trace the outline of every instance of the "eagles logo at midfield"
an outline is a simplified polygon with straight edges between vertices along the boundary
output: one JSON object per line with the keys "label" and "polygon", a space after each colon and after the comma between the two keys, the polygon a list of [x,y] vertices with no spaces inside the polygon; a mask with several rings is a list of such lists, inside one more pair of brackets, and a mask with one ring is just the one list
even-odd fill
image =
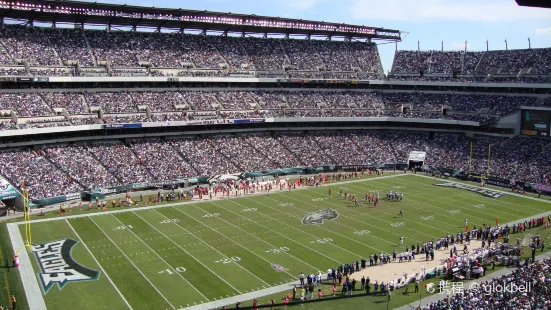
{"label": "eagles logo at midfield", "polygon": [[302,219],[302,223],[305,224],[322,224],[324,220],[332,220],[338,217],[338,212],[329,208],[329,209],[317,211],[318,212],[313,212],[308,214]]}

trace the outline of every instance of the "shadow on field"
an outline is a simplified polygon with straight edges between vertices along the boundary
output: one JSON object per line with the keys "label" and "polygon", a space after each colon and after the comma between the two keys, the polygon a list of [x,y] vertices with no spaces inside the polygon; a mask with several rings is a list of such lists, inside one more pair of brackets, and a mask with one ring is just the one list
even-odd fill
{"label": "shadow on field", "polygon": [[10,263],[9,264],[8,259],[5,259],[4,263],[1,267],[0,265],[0,269],[7,269],[8,271],[9,272],[12,267]]}

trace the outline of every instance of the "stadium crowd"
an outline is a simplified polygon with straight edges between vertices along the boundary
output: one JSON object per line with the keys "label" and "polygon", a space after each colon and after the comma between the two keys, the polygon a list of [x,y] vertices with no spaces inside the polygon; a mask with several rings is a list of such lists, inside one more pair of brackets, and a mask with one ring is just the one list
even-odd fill
{"label": "stadium crowd", "polygon": [[311,70],[316,71],[322,68],[331,71],[339,71],[352,72],[354,68],[366,72],[377,73],[381,71],[378,52],[375,44],[362,42],[348,42],[292,39],[288,40],[255,38],[240,38],[221,36],[205,36],[175,33],[155,33],[123,31],[106,31],[31,27],[15,25],[4,25],[0,30],[0,37],[6,50],[2,63],[9,65],[17,64],[16,59],[26,59],[31,66],[58,66],[76,61],[83,67],[91,67],[108,64],[113,68],[138,68],[145,63],[155,68],[177,68],[188,67],[210,69],[220,69],[221,63],[231,69],[274,70],[282,70],[285,64],[301,70]]}
{"label": "stadium crowd", "polygon": [[420,70],[424,70],[428,73],[436,73],[451,74],[455,72],[459,74],[486,74],[491,73],[505,75],[516,75],[523,69],[532,68],[530,74],[543,75],[548,75],[551,62],[551,48],[534,49],[501,50],[482,52],[444,51],[396,51],[394,62],[391,73],[409,73],[418,74]]}
{"label": "stadium crowd", "polygon": [[[417,81],[454,81],[458,82],[525,83],[551,83],[549,77],[551,65],[551,48],[541,48],[537,49],[500,50],[481,52],[447,51],[396,51],[394,61],[388,80]],[[521,78],[516,76],[522,72]]]}
{"label": "stadium crowd", "polygon": [[[380,79],[384,77],[377,46],[373,43],[314,40],[259,38],[255,37],[240,38],[219,36],[205,36],[175,33],[154,33],[127,31],[108,31],[32,27],[17,25],[4,25],[0,30],[0,36],[4,50],[0,52],[0,64],[11,66],[21,65],[22,58],[30,67],[30,71],[23,67],[10,67],[0,68],[0,75],[61,76],[67,75],[84,76],[144,76],[231,77],[236,70],[248,70],[237,77],[274,76],[285,78],[337,79]],[[448,51],[397,51],[388,80],[481,82],[550,83],[551,48],[538,49],[500,50],[482,52]],[[184,68],[177,73],[167,73],[162,68]],[[78,62],[78,68],[71,67]],[[421,69],[426,75],[420,76]]]}
{"label": "stadium crowd", "polygon": [[[177,68],[188,67],[210,69],[220,69],[220,64],[225,64],[228,68],[283,72],[284,66],[306,72],[294,71],[289,78],[357,78],[359,74],[352,72],[357,70],[361,73],[372,73],[369,78],[376,78],[382,70],[376,45],[371,43],[292,39],[288,40],[255,38],[242,38],[180,34],[115,31],[111,32],[93,30],[55,29],[14,25],[4,25],[0,30],[0,37],[6,52],[2,54],[2,63],[6,65],[17,65],[17,59],[25,59],[30,66],[47,66],[58,67],[76,61],[83,67],[95,67],[106,63],[112,65],[114,71],[124,68],[138,68],[144,64],[149,64],[154,68]],[[419,74],[420,70],[430,73],[449,75],[424,78],[411,76],[393,76],[393,79],[448,80],[462,80],[465,75],[478,76],[477,81],[484,81],[487,74],[495,75],[489,82],[499,81],[501,74],[506,82],[549,82],[548,76],[551,65],[551,48],[500,50],[482,52],[446,51],[397,51],[391,72],[395,74]],[[31,75],[67,75],[79,73],[55,68],[31,68]],[[4,75],[15,75],[26,74],[24,68],[15,70],[3,68],[0,73]],[[180,76],[205,76],[201,73],[181,71]],[[161,70],[145,71],[146,75],[164,75]],[[521,70],[528,70],[525,79],[515,78]],[[459,79],[449,78],[454,73],[461,75]],[[226,74],[220,70],[217,75]],[[209,71],[206,76],[214,76]]]}
{"label": "stadium crowd", "polygon": [[[551,99],[545,95],[511,94],[478,94],[438,92],[381,91],[321,90],[259,90],[244,89],[227,91],[216,90],[156,91],[133,91],[127,90],[107,91],[97,91],[87,90],[76,92],[61,91],[53,92],[18,92],[0,93],[0,109],[6,112],[13,111],[18,118],[15,126],[1,126],[0,130],[31,128],[22,124],[51,123],[40,127],[68,126],[84,122],[46,122],[35,118],[62,115],[63,109],[70,115],[97,115],[97,109],[101,109],[106,123],[142,122],[151,121],[184,121],[198,118],[193,114],[207,113],[209,119],[222,118],[311,117],[391,117],[459,120],[480,122],[484,124],[497,120],[501,116],[517,111],[522,106],[531,106],[546,107],[551,106]],[[85,124],[102,123],[87,117]],[[148,110],[152,113],[151,118],[145,114]],[[448,111],[442,114],[444,108]],[[404,114],[402,108],[406,109]]]}
{"label": "stadium crowd", "polygon": [[[545,259],[517,269],[511,273],[482,283],[476,288],[467,289],[462,292],[455,292],[451,295],[447,296],[442,300],[432,303],[421,308],[423,310],[452,309],[547,309],[551,308],[551,293],[548,286],[551,285],[551,259]],[[517,288],[522,285],[525,289],[522,290],[518,289],[505,291],[502,289],[499,292],[496,287],[502,288],[516,286]]]}
{"label": "stadium crowd", "polygon": [[[469,171],[469,145],[473,142],[473,155],[472,172],[476,174],[487,174],[488,147],[491,146],[492,158],[489,175],[519,181],[549,183],[551,164],[551,154],[542,151],[546,141],[533,138],[515,137],[505,141],[495,138],[470,138],[448,134],[430,135],[401,132],[374,132],[336,133],[284,134],[273,136],[263,134],[231,136],[218,136],[189,139],[177,139],[167,143],[160,141],[134,141],[128,146],[119,142],[105,143],[95,143],[81,148],[77,146],[57,147],[54,153],[45,148],[45,154],[55,154],[64,161],[56,161],[56,166],[50,164],[38,153],[24,149],[17,151],[3,152],[0,161],[3,175],[17,184],[28,178],[34,180],[28,183],[33,197],[44,197],[74,191],[75,187],[89,185],[104,186],[106,184],[89,179],[98,176],[90,171],[104,171],[100,166],[105,166],[106,173],[100,175],[112,175],[111,180],[120,180],[121,184],[202,175],[220,174],[298,166],[316,166],[342,164],[347,165],[363,164],[406,163],[411,150],[427,152],[426,165]],[[48,178],[48,187],[33,188],[33,183]],[[80,155],[90,157],[87,161],[77,156],[70,156],[77,147]],[[67,176],[60,172],[50,173],[58,167],[72,177],[68,181]],[[75,169],[80,161],[87,164],[87,168]],[[51,173],[52,177],[44,176]]]}

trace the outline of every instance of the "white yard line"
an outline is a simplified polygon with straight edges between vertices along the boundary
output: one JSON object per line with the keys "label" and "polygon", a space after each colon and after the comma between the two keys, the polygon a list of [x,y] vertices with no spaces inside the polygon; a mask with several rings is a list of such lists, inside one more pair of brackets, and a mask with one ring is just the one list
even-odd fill
{"label": "white yard line", "polygon": [[[519,205],[501,200],[493,198],[487,198],[485,200],[487,204],[500,208],[505,209],[505,211],[499,210],[492,210],[493,213],[497,211],[508,214],[507,210],[516,209],[520,207],[523,209],[530,209],[540,211],[540,210],[532,207],[528,207]],[[464,194],[469,193],[464,190],[459,190],[456,195],[451,195],[447,197],[440,197],[442,200],[453,201],[455,200],[448,197],[462,197],[466,200],[473,201],[479,201],[479,200],[465,196]],[[418,188],[422,188],[426,191],[433,192],[437,189],[435,188],[426,187],[426,184],[418,185],[413,181],[405,180],[406,183],[411,184],[410,186]],[[492,214],[479,210],[473,210],[468,207],[458,207],[464,209],[466,209],[470,212],[478,213],[493,217],[496,214]],[[513,204],[516,208],[506,207],[505,208],[504,204]],[[467,185],[472,186],[472,185],[455,182],[446,181],[449,183],[453,183]],[[458,206],[448,203],[442,202],[443,204],[456,207]],[[492,203],[493,201],[497,202],[501,205],[498,206]],[[449,210],[445,208],[440,208],[436,206],[430,205],[440,209]],[[413,196],[422,197],[421,195],[410,194]],[[472,217],[482,219],[473,215]],[[524,196],[520,196],[523,198],[529,198]],[[504,194],[509,196],[509,193]],[[488,190],[487,187],[483,189]],[[530,214],[530,212],[527,213]]]}
{"label": "white yard line", "polygon": [[[336,235],[367,247],[371,249],[371,250],[375,250],[379,252],[384,252],[384,251],[375,247],[371,245],[365,244],[362,242],[341,234],[333,230],[326,228],[322,226],[318,226],[317,228],[322,229]],[[268,205],[259,202],[255,202],[266,207],[274,210],[279,213],[281,210],[271,207]],[[349,226],[339,222],[331,222],[341,226],[355,230],[355,228]],[[307,214],[316,211],[311,211],[302,209],[294,206],[288,206],[297,209],[303,212],[307,212]],[[359,257],[362,257],[366,255],[360,255],[349,251],[340,247],[343,250]],[[275,218],[274,220],[295,228],[295,227]],[[384,239],[375,236],[371,236],[388,243],[392,243]],[[276,202],[283,203],[283,202],[273,199],[268,196],[266,198]],[[315,207],[317,206],[302,201],[300,202]],[[293,217],[299,219],[303,216],[296,216],[290,215]],[[290,197],[286,197],[286,198],[294,199]],[[331,243],[330,244],[337,246]],[[310,198],[312,197],[306,196]]]}
{"label": "white yard line", "polygon": [[[31,223],[47,222],[52,221],[60,220],[86,217],[107,215],[128,212],[133,212],[139,210],[147,210],[159,208],[176,206],[192,204],[196,204],[205,202],[220,201],[227,200],[227,197],[222,200],[195,200],[191,201],[177,202],[168,204],[158,205],[154,205],[134,208],[132,207],[122,207],[123,209],[116,210],[112,210],[105,212],[98,212],[87,214],[70,215],[62,217],[52,218],[48,218],[32,220]],[[338,182],[325,184],[319,187],[325,187],[340,184],[347,184],[352,183],[363,182],[396,177],[404,176],[404,174],[396,174],[392,175],[347,181]],[[251,195],[243,195],[245,196],[231,196],[229,200],[251,197]],[[308,187],[302,187],[292,191],[301,190],[308,190],[314,188]],[[280,191],[278,192],[271,192],[270,195],[276,195],[287,191]],[[15,222],[12,224],[24,224],[24,221],[20,221],[19,222]],[[261,195],[252,195],[253,196],[263,196]]]}
{"label": "white yard line", "polygon": [[[390,224],[392,224],[392,222],[376,217],[367,213],[360,212],[350,208],[350,209],[341,205],[336,204],[329,201],[322,201],[338,208],[347,208],[347,210],[357,213],[360,215],[364,215],[374,219],[378,221],[386,222]],[[391,231],[371,224],[372,223],[367,223],[361,222],[365,224],[369,227],[370,226],[375,227],[380,230],[385,231],[391,234],[397,235],[401,235],[401,234],[395,231]],[[299,194],[301,195],[310,198],[316,198],[311,196],[303,194]],[[431,235],[421,232],[417,232],[431,237],[433,237]],[[297,201],[302,201],[291,197],[286,197]],[[413,229],[404,227],[404,229],[415,230]],[[362,222],[360,221],[356,219],[353,220],[357,221]],[[386,242],[391,243],[393,242],[386,241]],[[420,240],[414,240],[417,241],[422,241]]]}
{"label": "white yard line", "polygon": [[174,310],[175,308],[170,302],[144,274],[141,271],[134,263],[119,247],[91,217],[90,219],[98,228],[123,255],[134,267],[143,277],[157,292]]}
{"label": "white yard line", "polygon": [[[227,256],[222,253],[202,239],[198,237],[194,234],[186,229],[182,226],[176,222],[172,223],[187,233],[191,235],[206,245],[213,250],[217,252],[224,257],[224,258],[229,259],[237,266],[241,269],[245,271],[253,276],[266,285],[270,286],[270,284],[269,284],[248,270],[236,262],[232,260]],[[153,210],[158,213],[162,216],[167,219],[170,219],[164,215],[157,210]],[[172,242],[176,244],[171,238],[169,238]],[[140,216],[136,214],[138,217]],[[209,228],[211,227],[206,226]]]}
{"label": "white yard line", "polygon": [[[419,206],[424,204],[436,209],[440,209],[444,212],[450,210],[446,208],[441,208],[428,202],[429,200],[425,200],[421,202],[412,202],[408,199],[405,207],[409,209],[410,207],[419,210],[432,212],[435,210],[430,210]],[[463,209],[470,212],[474,212],[483,213],[483,212],[475,210],[470,209],[467,207],[459,207],[455,205],[444,203],[445,204]],[[457,223],[451,223],[435,220],[434,219],[430,221],[438,222],[447,225],[457,226]],[[408,193],[405,199],[409,197],[419,197],[423,198],[425,196]],[[438,214],[438,216],[449,218],[456,221],[459,219],[452,217],[448,216],[443,213]],[[409,219],[406,217],[399,218],[404,221],[410,221],[414,223],[419,224],[416,220]],[[386,212],[382,210],[376,210],[379,212],[390,215],[394,215],[392,213]],[[468,217],[484,220],[485,219],[472,215]],[[447,234],[451,232],[440,229],[436,229]],[[440,199],[453,200],[445,197],[440,197]],[[365,188],[355,185],[355,187],[363,189]],[[459,195],[451,195],[448,197],[455,197]],[[429,185],[424,185],[422,186],[426,187]],[[437,228],[432,227],[433,230]],[[414,230],[413,228],[409,230]]]}
{"label": "white yard line", "polygon": [[[30,308],[41,310],[46,308],[42,292],[35,275],[28,252],[23,250],[19,255],[21,266],[19,270],[28,303]],[[92,222],[102,231],[113,244],[115,244],[111,239],[95,222],[92,216],[111,215],[118,213],[130,212],[168,207],[173,207],[190,204],[195,204],[205,202],[209,202],[221,207],[216,204],[216,200],[193,200],[195,201],[178,202],[161,205],[155,205],[137,208],[132,208],[109,211],[109,213],[100,213],[83,214],[54,218],[49,218],[34,220],[30,223],[46,222],[60,220],[65,220],[83,244],[89,253],[91,253],[87,246],[83,242],[67,219],[87,217],[91,217]],[[210,309],[219,307],[240,301],[252,299],[271,294],[291,289],[295,282],[240,295],[187,308],[195,310]],[[24,244],[18,225],[26,223],[22,221],[7,224],[8,231],[14,252]],[[335,186],[337,187],[345,184],[366,182],[412,175],[411,174],[395,174],[385,176],[324,184],[319,187]],[[487,190],[492,191],[545,203],[551,203],[551,201],[544,200],[532,197],[490,188],[484,188]],[[93,258],[129,308],[132,309],[130,305],[117,288],[94,256],[92,255]],[[433,179],[442,182],[447,182],[459,184],[474,185],[418,174],[413,175],[419,177]],[[151,283],[126,255],[119,249],[123,254],[142,275],[151,285]],[[541,213],[543,214],[527,217],[526,220],[547,215],[549,213]],[[243,198],[250,198],[254,196],[247,195],[245,196],[231,197],[230,199]],[[288,191],[271,192],[272,195],[284,193]],[[300,190],[314,189],[309,187],[301,187]],[[239,227],[221,219],[225,222],[241,230]],[[291,255],[291,256],[309,266],[309,264]],[[510,223],[515,223],[524,221],[524,219]],[[258,239],[271,246],[268,242]],[[253,236],[253,234],[246,232]]]}
{"label": "white yard line", "polygon": [[[422,202],[412,203],[408,199],[407,206],[413,205],[412,209],[413,208],[425,211],[433,212],[435,210],[429,210],[420,206],[424,205],[424,204],[436,209],[440,209],[444,211],[449,211],[449,208],[442,208],[428,202],[433,200],[423,200]],[[455,191],[459,194],[450,195],[445,197],[433,195],[433,197],[438,197],[439,201],[444,200],[450,200],[454,201],[455,200],[448,197],[456,197],[460,196],[461,191]],[[480,213],[487,214],[481,211],[469,209],[469,207],[460,207],[455,205],[444,203],[445,204],[462,209],[468,210],[470,212]],[[422,186],[411,186],[416,187],[423,188],[424,191],[433,193],[435,189],[429,189],[430,187],[426,184],[422,184]],[[424,198],[425,196],[409,193],[406,195],[406,199],[411,196]],[[442,213],[438,215],[444,217],[457,221],[457,218],[451,217]],[[453,223],[449,223],[441,221],[436,221],[448,225],[457,225]],[[483,220],[485,219],[472,215],[470,217],[479,219]],[[415,181],[404,180],[403,182],[414,183],[415,185]],[[398,183],[391,182],[389,186],[393,186],[396,184],[402,184]],[[364,188],[357,185],[354,186],[362,189]],[[381,211],[387,214],[387,212]]]}
{"label": "white yard line", "polygon": [[[541,202],[550,203],[551,205],[551,200],[545,200],[536,198],[529,196],[527,196],[512,192],[507,192],[500,190],[489,188],[484,188],[485,190],[492,191],[514,196],[520,197],[537,201]],[[474,185],[458,182],[447,180],[449,179],[444,179],[428,176],[418,174],[414,174],[415,176],[432,179],[437,180],[443,182],[448,182],[452,183],[465,185],[474,186]]]}
{"label": "white yard line", "polygon": [[[245,247],[239,243],[221,233],[202,222],[187,214],[181,210],[177,208],[173,208],[188,217],[199,223],[209,229],[224,237],[226,239],[234,243],[245,250],[258,257],[266,262],[271,265],[272,263],[257,254]],[[294,276],[287,271],[285,271],[285,273],[293,277]],[[266,283],[269,287],[271,285],[262,280],[262,282]]]}
{"label": "white yard line", "polygon": [[[217,219],[221,220],[235,228],[238,229],[251,236],[268,245],[272,248],[277,248],[277,247],[252,233],[249,232],[232,223],[225,220],[220,217]],[[288,252],[284,252],[285,254],[298,261],[306,265],[311,267],[316,270],[320,270],[320,268],[313,266],[310,264],[292,255]],[[207,213],[209,213],[208,212],[196,206],[194,206],[201,210]],[[174,207],[172,208],[179,209],[175,207]]]}
{"label": "white yard line", "polygon": [[[241,292],[230,284],[224,279],[218,275],[209,268],[202,262],[189,253],[189,252],[182,247],[167,236],[162,232],[145,220],[140,216],[136,213],[134,212],[133,214],[140,218],[140,219],[146,223],[155,230],[162,235],[168,240],[172,242],[174,244],[189,256],[217,277],[229,286],[240,294],[241,294]],[[196,289],[196,291],[200,293],[205,299],[209,300],[207,298]],[[118,221],[122,223],[120,220]],[[138,238],[140,237],[135,236]],[[150,249],[153,251],[151,248]]]}
{"label": "white yard line", "polygon": [[[544,200],[532,197],[510,192],[500,191],[502,190],[491,189],[485,188],[485,190],[488,190],[505,194],[506,195],[517,196],[517,197],[529,199],[534,200],[539,202],[543,202],[551,204],[551,201]],[[538,214],[526,217],[525,219],[528,220],[540,217],[544,217],[550,215],[550,212],[546,212]],[[505,203],[512,204],[520,208],[525,208],[524,206],[509,202],[496,200],[499,202]],[[418,176],[423,177],[442,181],[444,181],[438,178],[420,175]],[[471,184],[467,184],[458,182],[450,181],[446,181],[446,182],[464,185],[469,185]],[[521,220],[517,220],[519,221],[514,221],[510,223],[519,223]],[[531,209],[538,210],[533,207],[529,209]],[[497,207],[499,207],[499,206],[492,204],[493,205]],[[522,219],[523,222],[525,220],[523,219]]]}
{"label": "white yard line", "polygon": [[[35,310],[47,310],[43,295],[34,271],[27,249],[22,249],[19,253],[20,266],[19,271],[29,308]],[[18,225],[10,222],[7,226],[14,253],[25,244],[21,235]],[[6,298],[11,300],[11,296],[6,296]]]}
{"label": "white yard line", "polygon": [[[305,245],[293,239],[267,227],[257,222],[232,211],[217,204],[213,202],[213,204],[222,209],[227,211],[240,217],[256,224],[266,229],[275,233],[280,236],[293,242],[307,249],[320,255],[325,257],[330,260],[338,263],[339,264],[344,264],[344,262],[341,262],[320,252]],[[307,232],[303,231],[301,231],[301,233],[309,235],[315,238],[316,239],[320,239],[317,237]],[[243,207],[245,207],[241,204],[235,202],[235,201],[231,201],[234,203]],[[301,230],[299,229],[290,225],[287,225],[298,230]],[[337,247],[339,246],[334,245]],[[333,243],[328,243],[331,244]],[[357,256],[360,257],[362,256]]]}
{"label": "white yard line", "polygon": [[[114,283],[96,258],[92,253],[81,237],[79,235],[72,225],[70,224],[68,220],[66,220],[66,222],[88,252],[99,267],[105,276],[117,292],[129,309],[133,309],[129,303]],[[33,309],[33,306],[29,308]]]}

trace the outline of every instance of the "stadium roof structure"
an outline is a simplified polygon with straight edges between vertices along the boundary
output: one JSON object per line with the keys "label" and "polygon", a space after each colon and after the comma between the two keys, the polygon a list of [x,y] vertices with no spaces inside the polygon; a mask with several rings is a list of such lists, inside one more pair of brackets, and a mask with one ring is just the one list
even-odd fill
{"label": "stadium roof structure", "polygon": [[534,7],[545,8],[551,8],[551,0],[516,0],[517,4],[520,6]]}
{"label": "stadium roof structure", "polygon": [[180,9],[174,9],[86,2],[78,1],[48,0],[26,0],[14,1],[0,0],[0,18],[5,18],[35,22],[42,22],[105,25],[128,26],[134,29],[138,27],[164,29],[215,31],[229,33],[275,35],[289,35],[317,36],[331,38],[366,39],[400,41],[402,36],[399,30],[328,22],[242,14]]}

